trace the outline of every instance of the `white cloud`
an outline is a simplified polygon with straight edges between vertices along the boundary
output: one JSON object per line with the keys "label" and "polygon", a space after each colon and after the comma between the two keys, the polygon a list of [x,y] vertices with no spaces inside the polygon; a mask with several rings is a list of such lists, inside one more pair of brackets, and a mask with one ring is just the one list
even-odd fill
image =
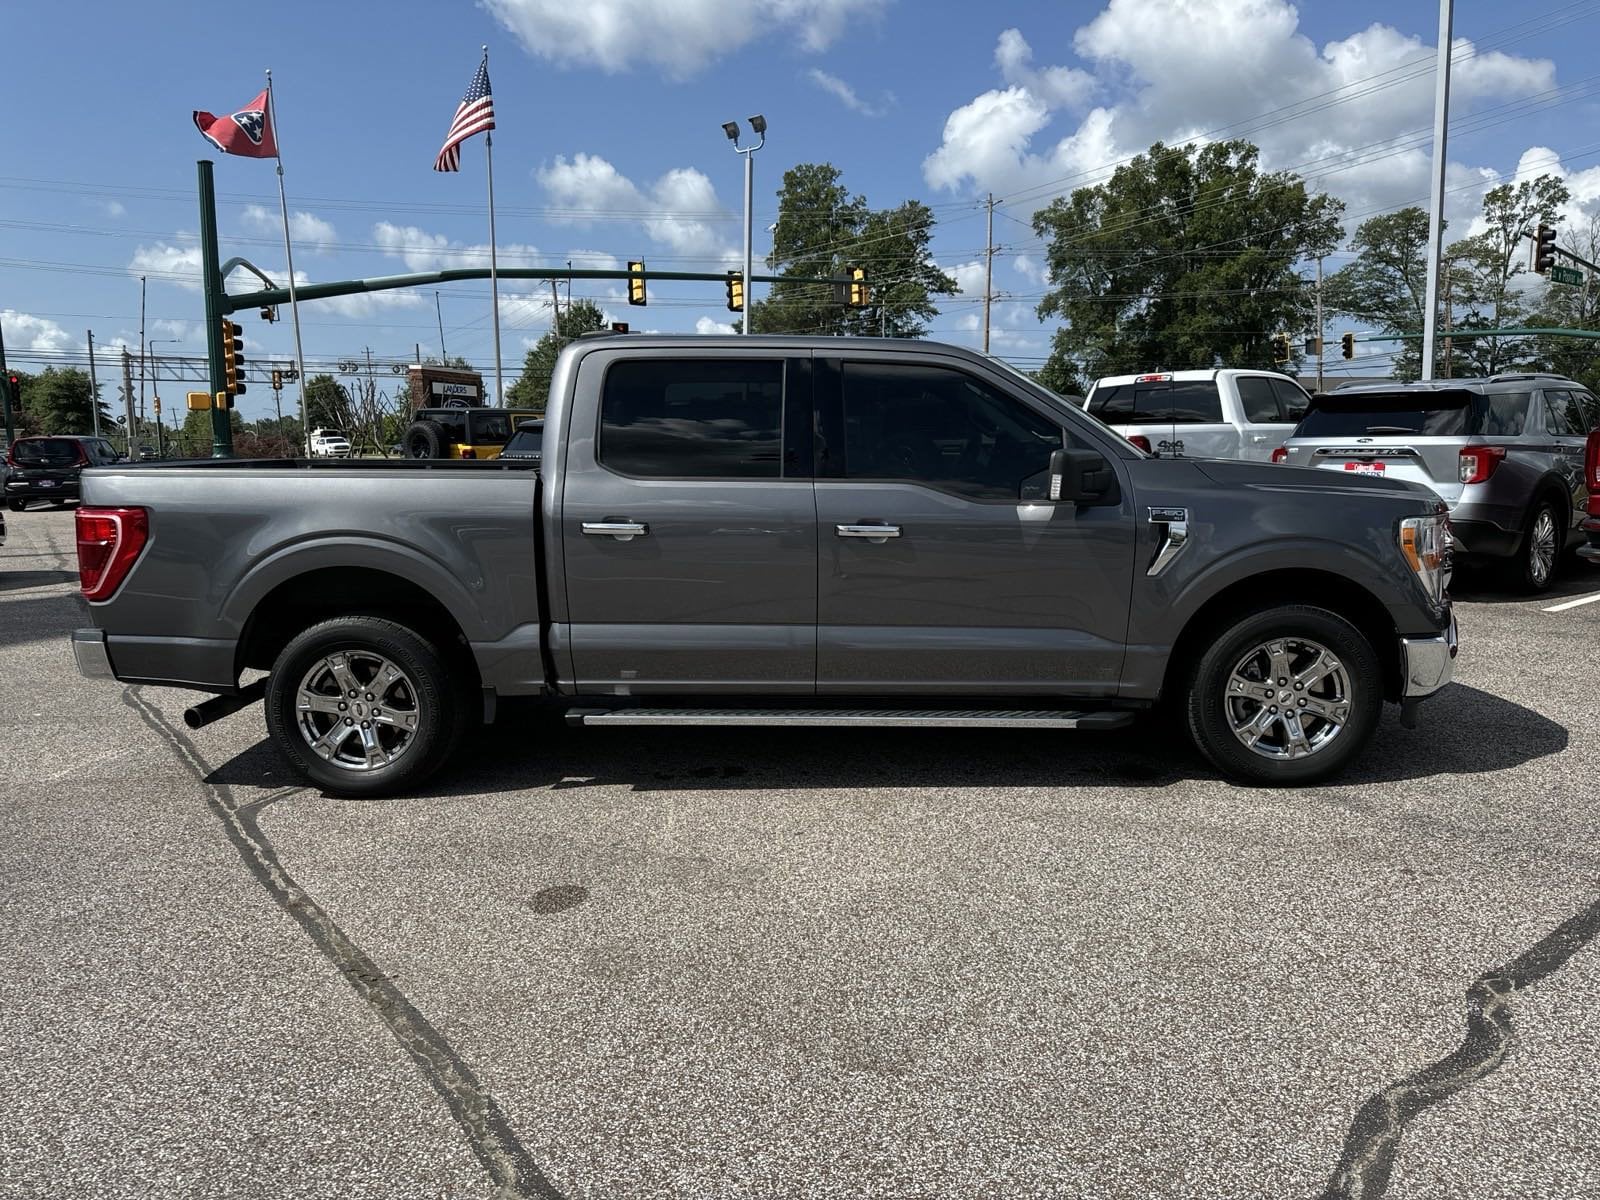
{"label": "white cloud", "polygon": [[[290,215],[290,233],[295,244],[315,252],[324,252],[335,249],[336,231],[331,223],[308,212],[294,210]],[[242,220],[249,227],[281,236],[282,222],[280,214],[260,205],[249,205],[243,210]]]}
{"label": "white cloud", "polygon": [[[1267,169],[1292,168],[1348,201],[1352,212],[1413,203],[1426,196],[1433,85],[1431,48],[1421,40],[1379,23],[1319,47],[1299,30],[1299,13],[1287,0],[1112,0],[1073,37],[1073,49],[1090,72],[1064,67],[1034,68],[1033,51],[1018,29],[1000,35],[993,58],[1003,86],[980,94],[948,115],[941,144],[924,160],[924,178],[934,188],[1034,192],[1034,204],[1104,179],[1119,161],[1161,140],[1171,144],[1214,132],[1257,142]],[[1548,90],[1555,82],[1554,64],[1547,60],[1478,50],[1470,41],[1456,40],[1452,102],[1459,119],[1483,101],[1499,102]],[[1088,111],[1063,135],[1052,136],[1051,127],[1095,91],[1117,99]],[[1476,207],[1477,197],[1468,195],[1460,212]]]}
{"label": "white cloud", "polygon": [[981,298],[984,289],[985,265],[981,260],[958,264],[948,269],[948,273],[956,280],[959,292],[965,295],[974,295]]}
{"label": "white cloud", "polygon": [[817,52],[832,44],[852,20],[880,15],[890,0],[587,0],[579,5],[567,0],[482,0],[483,6],[534,55],[562,66],[595,66],[609,72],[619,72],[639,63],[651,63],[673,78],[691,77],[717,58],[735,53],[763,36],[797,43],[802,50]]}
{"label": "white cloud", "polygon": [[140,245],[130,260],[129,268],[135,275],[144,275],[197,292],[201,286],[201,253],[198,244],[176,245],[165,243],[158,243],[152,246]]}
{"label": "white cloud", "polygon": [[805,75],[817,86],[835,97],[849,109],[869,117],[882,117],[895,100],[892,93],[885,92],[881,103],[874,103],[862,99],[851,85],[842,79],[817,68],[810,68]]}
{"label": "white cloud", "polygon": [[650,238],[680,255],[732,260],[735,253],[718,228],[727,216],[708,177],[694,168],[671,169],[646,190],[639,187],[601,156],[579,153],[569,159],[558,155],[553,164],[536,169],[535,177],[548,194],[551,204],[569,214],[551,220],[584,224],[603,218],[635,218]]}
{"label": "white cloud", "polygon": [[701,335],[735,334],[736,330],[734,324],[718,321],[708,316],[703,315],[697,318],[695,325],[695,333]]}
{"label": "white cloud", "polygon": [[55,321],[10,309],[0,310],[0,329],[3,329],[5,344],[13,351],[40,351],[53,352],[75,347],[79,345],[74,336]]}
{"label": "white cloud", "polygon": [[1011,261],[1011,265],[1014,271],[1030,282],[1043,286],[1048,282],[1048,270],[1045,263],[1029,255],[1023,254],[1017,254]]}
{"label": "white cloud", "polygon": [[113,199],[101,200],[100,204],[104,212],[109,216],[113,218],[120,218],[126,214],[126,208],[120,201]]}
{"label": "white cloud", "polygon": [[[400,226],[382,220],[373,226],[372,235],[375,242],[388,254],[402,259],[409,272],[423,272],[448,268],[485,267],[490,266],[490,250],[487,243],[467,244],[455,241],[442,234],[430,233],[415,226]],[[535,246],[518,243],[499,243],[496,248],[497,263],[504,265],[526,265],[539,256]]]}

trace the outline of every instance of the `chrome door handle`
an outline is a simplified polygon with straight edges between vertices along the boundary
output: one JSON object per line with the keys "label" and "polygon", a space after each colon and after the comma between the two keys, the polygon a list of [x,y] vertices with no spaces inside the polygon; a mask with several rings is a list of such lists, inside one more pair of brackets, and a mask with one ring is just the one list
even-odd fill
{"label": "chrome door handle", "polygon": [[649,531],[647,523],[628,521],[609,521],[589,522],[582,522],[582,533],[591,536],[609,536],[621,542],[627,542],[638,536],[647,535]]}
{"label": "chrome door handle", "polygon": [[840,524],[835,527],[839,537],[867,539],[879,545],[890,538],[897,538],[901,536],[901,529],[898,525],[876,524]]}

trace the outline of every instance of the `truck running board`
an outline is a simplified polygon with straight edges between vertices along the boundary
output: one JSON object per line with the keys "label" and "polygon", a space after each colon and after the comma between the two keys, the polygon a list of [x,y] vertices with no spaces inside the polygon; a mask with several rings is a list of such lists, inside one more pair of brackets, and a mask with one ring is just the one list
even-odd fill
{"label": "truck running board", "polygon": [[929,727],[1083,729],[1109,730],[1131,725],[1135,714],[1124,710],[1093,710],[1083,711],[1000,709],[789,709],[679,708],[573,709],[566,714],[569,724],[589,726],[688,726]]}

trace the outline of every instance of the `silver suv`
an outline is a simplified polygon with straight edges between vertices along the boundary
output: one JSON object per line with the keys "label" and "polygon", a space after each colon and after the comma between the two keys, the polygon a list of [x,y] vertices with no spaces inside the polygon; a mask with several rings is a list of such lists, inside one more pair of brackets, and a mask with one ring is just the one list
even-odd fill
{"label": "silver suv", "polygon": [[1418,482],[1430,487],[1449,507],[1457,557],[1466,564],[1493,561],[1505,564],[1515,581],[1531,592],[1549,587],[1561,554],[1584,540],[1579,527],[1585,512],[1584,450],[1587,432],[1600,426],[1600,402],[1580,384],[1557,375],[1520,373],[1476,379],[1437,380],[1424,383],[1349,386],[1313,397],[1311,409],[1271,459],[1276,462]]}

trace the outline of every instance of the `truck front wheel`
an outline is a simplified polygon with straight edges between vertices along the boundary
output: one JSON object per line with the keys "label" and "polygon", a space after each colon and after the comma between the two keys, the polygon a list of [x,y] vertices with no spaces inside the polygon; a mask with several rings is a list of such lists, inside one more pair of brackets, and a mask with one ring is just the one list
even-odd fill
{"label": "truck front wheel", "polygon": [[416,632],[393,621],[373,616],[353,616],[324,621],[303,631],[284,648],[272,668],[266,696],[266,724],[279,749],[297,770],[328,792],[356,796],[388,795],[419,783],[445,760],[461,737],[467,717],[463,690],[439,648]]}
{"label": "truck front wheel", "polygon": [[1193,668],[1185,697],[1188,731],[1197,748],[1226,775],[1242,782],[1271,785],[1307,784],[1330,777],[1344,768],[1362,749],[1375,730],[1383,702],[1381,669],[1375,648],[1358,628],[1334,612],[1312,606],[1284,604],[1247,613],[1222,630]]}

